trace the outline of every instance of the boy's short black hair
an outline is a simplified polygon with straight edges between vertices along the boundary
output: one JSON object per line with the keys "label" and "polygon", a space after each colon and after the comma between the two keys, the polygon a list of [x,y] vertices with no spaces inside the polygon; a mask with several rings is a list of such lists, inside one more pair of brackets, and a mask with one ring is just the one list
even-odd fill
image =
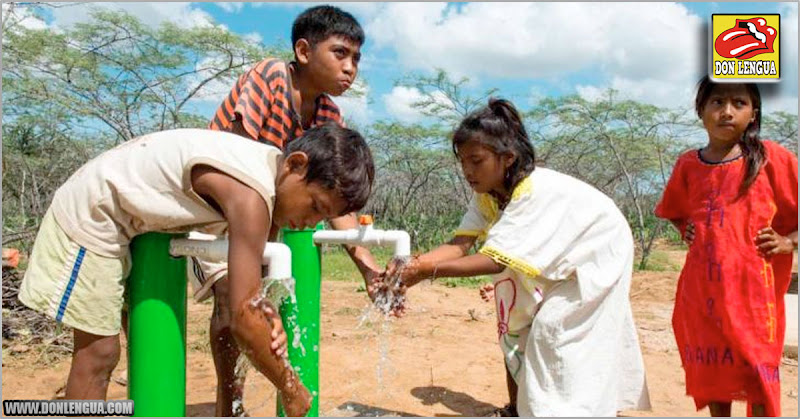
{"label": "boy's short black hair", "polygon": [[298,151],[303,152],[309,156],[308,169],[305,180],[308,183],[315,182],[327,189],[337,192],[347,204],[345,211],[342,215],[359,210],[365,206],[371,193],[372,184],[374,179],[374,165],[371,152],[364,139],[357,131],[341,127],[334,123],[330,122],[305,131],[303,136],[292,141],[287,145],[284,151],[285,155]]}
{"label": "boy's short black hair", "polygon": [[293,49],[299,39],[306,39],[312,48],[318,43],[336,35],[341,36],[361,46],[364,42],[365,36],[363,29],[356,19],[349,13],[331,5],[323,5],[310,8],[302,12],[295,20],[292,27],[291,41]]}

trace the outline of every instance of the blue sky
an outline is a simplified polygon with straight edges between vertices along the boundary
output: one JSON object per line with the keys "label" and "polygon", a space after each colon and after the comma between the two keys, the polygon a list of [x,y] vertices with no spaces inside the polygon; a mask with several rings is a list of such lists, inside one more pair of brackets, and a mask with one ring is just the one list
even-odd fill
{"label": "blue sky", "polygon": [[[420,121],[423,117],[409,105],[420,97],[416,90],[393,86],[396,80],[409,73],[431,74],[437,66],[456,76],[471,78],[470,89],[477,93],[493,87],[524,109],[541,97],[576,93],[591,99],[610,86],[616,88],[625,97],[666,107],[689,107],[693,100],[693,86],[705,68],[702,47],[707,41],[702,30],[713,13],[781,13],[782,78],[776,95],[765,98],[765,112],[780,110],[798,113],[797,3],[694,2],[676,3],[544,3],[341,3],[337,5],[355,15],[364,27],[367,35],[359,78],[366,86],[367,96],[362,98],[336,98],[347,117],[362,125],[381,119],[396,119],[408,122]],[[268,44],[282,43],[288,47],[292,21],[303,9],[317,3],[138,3],[100,3],[96,6],[124,8],[152,25],[169,19],[185,26],[213,23]],[[55,9],[49,25],[66,26],[86,18],[85,5]],[[194,104],[199,111],[211,113],[227,89],[218,87]]]}

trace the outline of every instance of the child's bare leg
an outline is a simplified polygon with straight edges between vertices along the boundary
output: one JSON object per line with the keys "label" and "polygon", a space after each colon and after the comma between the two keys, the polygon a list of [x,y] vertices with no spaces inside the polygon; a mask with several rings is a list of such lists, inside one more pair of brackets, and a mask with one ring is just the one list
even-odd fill
{"label": "child's bare leg", "polygon": [[110,377],[120,358],[120,349],[119,334],[111,336],[99,336],[75,329],[74,331],[73,356],[65,394],[65,399],[106,399],[107,391]]}
{"label": "child's bare leg", "polygon": [[766,417],[766,414],[765,405],[761,404],[753,404],[751,408],[751,415],[754,417]]}
{"label": "child's bare leg", "polygon": [[710,402],[709,407],[710,415],[713,417],[731,417],[731,402]]}
{"label": "child's bare leg", "polygon": [[[214,295],[214,307],[210,327],[210,344],[218,381],[217,388],[216,408],[215,412],[216,416],[239,416],[243,413],[242,398],[243,400],[244,375],[237,377],[235,373],[237,361],[241,353],[237,344],[231,332],[230,325],[231,321],[229,313],[231,312],[228,306],[229,298],[229,283],[227,275],[219,280],[213,285]],[[237,412],[233,410],[235,401],[236,405]]]}
{"label": "child's bare leg", "polygon": [[518,386],[507,367],[505,369],[506,373],[506,377],[507,387],[509,394],[510,405],[514,408],[514,412],[518,417],[517,404],[517,398]]}

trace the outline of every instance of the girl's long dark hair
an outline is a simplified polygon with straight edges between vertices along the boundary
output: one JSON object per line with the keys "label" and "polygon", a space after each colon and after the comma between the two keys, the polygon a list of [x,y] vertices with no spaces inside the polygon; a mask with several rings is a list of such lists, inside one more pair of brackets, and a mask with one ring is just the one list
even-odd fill
{"label": "girl's long dark hair", "polygon": [[[738,143],[745,159],[745,163],[746,169],[744,178],[739,188],[739,196],[743,195],[753,183],[766,159],[766,154],[764,146],[760,138],[761,113],[761,97],[760,92],[756,84],[752,83],[742,83],[750,97],[755,115],[755,119],[747,127]],[[702,113],[707,101],[718,84],[711,81],[708,76],[704,76],[698,83],[697,93],[695,101],[695,107],[698,117],[702,118]]]}
{"label": "girl's long dark hair", "polygon": [[517,184],[530,174],[535,169],[535,153],[519,114],[512,103],[504,99],[490,98],[487,106],[477,110],[468,115],[459,125],[454,133],[452,143],[453,151],[458,157],[458,147],[472,140],[485,146],[497,154],[511,153],[516,157],[515,161],[508,169],[504,177],[504,188],[511,192]]}

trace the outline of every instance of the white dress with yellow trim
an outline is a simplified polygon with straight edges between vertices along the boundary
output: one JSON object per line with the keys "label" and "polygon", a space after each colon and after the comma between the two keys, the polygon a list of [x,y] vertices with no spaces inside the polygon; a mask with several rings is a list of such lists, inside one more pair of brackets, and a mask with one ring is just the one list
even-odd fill
{"label": "white dress with yellow trim", "polygon": [[496,200],[487,194],[474,194],[455,235],[472,235],[485,242],[479,251],[507,268],[494,277],[499,342],[509,370],[519,385],[518,410],[521,416],[615,416],[619,410],[633,409],[642,410],[650,407],[642,357],[630,307],[629,292],[634,254],[632,234],[624,217],[611,199],[582,181],[549,169],[538,168],[517,186],[505,210],[499,210]]}

